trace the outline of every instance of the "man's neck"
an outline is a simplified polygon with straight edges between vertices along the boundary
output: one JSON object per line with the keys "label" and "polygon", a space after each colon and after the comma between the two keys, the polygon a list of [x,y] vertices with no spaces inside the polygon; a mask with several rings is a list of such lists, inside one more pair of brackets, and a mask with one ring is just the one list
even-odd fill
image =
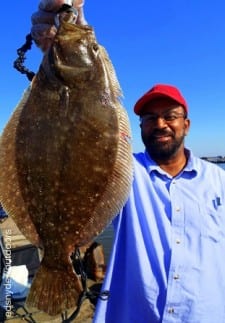
{"label": "man's neck", "polygon": [[188,157],[186,152],[183,148],[181,151],[177,152],[177,154],[165,160],[155,160],[155,161],[160,167],[162,169],[169,174],[174,177],[176,176],[182,171],[185,166],[187,162]]}

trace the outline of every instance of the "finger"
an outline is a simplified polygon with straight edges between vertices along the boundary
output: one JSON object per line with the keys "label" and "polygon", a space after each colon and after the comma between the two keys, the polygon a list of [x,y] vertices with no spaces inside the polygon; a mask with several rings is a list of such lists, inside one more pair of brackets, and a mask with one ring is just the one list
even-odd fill
{"label": "finger", "polygon": [[79,7],[81,8],[77,8],[78,13],[78,17],[76,23],[80,25],[86,25],[88,24],[85,18],[84,14],[83,7]]}
{"label": "finger", "polygon": [[73,0],[41,0],[39,6],[40,9],[43,10],[52,12],[56,12],[61,8],[63,4],[67,4],[71,6],[73,5]]}
{"label": "finger", "polygon": [[73,2],[73,6],[77,9],[82,8],[84,6],[85,0],[74,0]]}
{"label": "finger", "polygon": [[47,24],[52,25],[54,24],[55,14],[55,13],[43,11],[44,10],[40,10],[31,15],[31,19],[32,25],[41,24]]}
{"label": "finger", "polygon": [[46,52],[49,48],[51,45],[57,31],[56,27],[54,25],[44,24],[35,24],[31,29],[31,34],[37,46],[44,52]]}

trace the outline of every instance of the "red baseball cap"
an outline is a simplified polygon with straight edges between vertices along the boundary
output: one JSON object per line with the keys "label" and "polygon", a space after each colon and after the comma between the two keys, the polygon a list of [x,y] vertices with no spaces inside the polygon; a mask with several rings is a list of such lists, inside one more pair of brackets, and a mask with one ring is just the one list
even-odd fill
{"label": "red baseball cap", "polygon": [[177,88],[171,85],[162,84],[158,84],[154,86],[139,99],[136,103],[134,107],[134,111],[137,115],[141,115],[144,106],[148,103],[153,100],[153,99],[166,97],[171,99],[175,101],[184,107],[184,108],[187,114],[188,110],[187,104],[184,98],[180,92]]}

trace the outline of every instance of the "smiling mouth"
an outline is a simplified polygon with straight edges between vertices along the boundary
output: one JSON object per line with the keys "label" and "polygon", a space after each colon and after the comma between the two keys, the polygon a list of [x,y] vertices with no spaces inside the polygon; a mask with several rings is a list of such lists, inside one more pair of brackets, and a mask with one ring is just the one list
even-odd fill
{"label": "smiling mouth", "polygon": [[154,136],[154,140],[160,142],[165,142],[171,140],[171,136],[168,135],[164,136],[166,135],[162,136]]}
{"label": "smiling mouth", "polygon": [[157,139],[170,138],[172,137],[172,135],[167,133],[161,134],[157,133],[159,134],[156,133],[152,135],[153,138],[157,140]]}

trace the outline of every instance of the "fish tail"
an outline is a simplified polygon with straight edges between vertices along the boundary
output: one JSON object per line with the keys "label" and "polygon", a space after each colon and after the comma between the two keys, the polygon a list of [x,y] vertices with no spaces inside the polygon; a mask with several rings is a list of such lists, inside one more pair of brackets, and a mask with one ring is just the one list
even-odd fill
{"label": "fish tail", "polygon": [[43,264],[41,264],[39,269],[36,274],[33,280],[28,296],[26,300],[26,306],[29,308],[36,308],[52,316],[62,313],[66,310],[76,307],[79,296],[82,291],[82,285],[80,279],[72,269],[55,269],[49,268]]}

